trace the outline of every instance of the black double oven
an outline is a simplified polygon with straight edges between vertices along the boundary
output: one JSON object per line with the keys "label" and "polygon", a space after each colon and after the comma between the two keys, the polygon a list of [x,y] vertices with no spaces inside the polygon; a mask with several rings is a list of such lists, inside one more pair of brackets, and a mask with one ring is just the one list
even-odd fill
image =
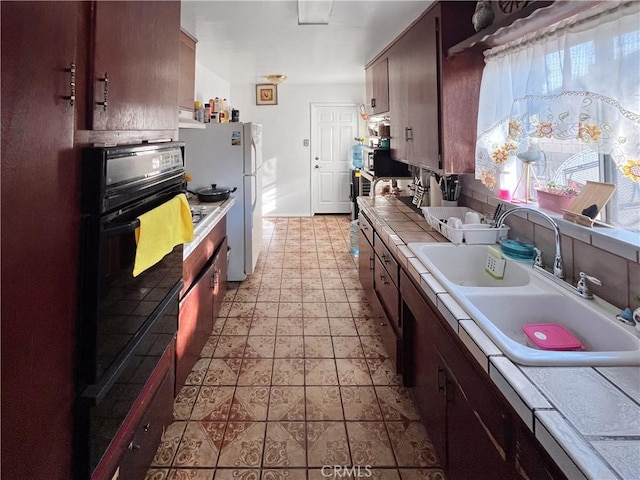
{"label": "black double oven", "polygon": [[123,439],[133,412],[145,401],[145,390],[176,335],[179,293],[182,287],[183,247],[178,245],[158,263],[135,277],[132,272],[136,251],[135,231],[139,224],[138,216],[161,205],[184,191],[184,145],[178,141],[121,147],[87,148],[83,154],[81,257],[77,369],[76,465],[78,478],[90,478]]}

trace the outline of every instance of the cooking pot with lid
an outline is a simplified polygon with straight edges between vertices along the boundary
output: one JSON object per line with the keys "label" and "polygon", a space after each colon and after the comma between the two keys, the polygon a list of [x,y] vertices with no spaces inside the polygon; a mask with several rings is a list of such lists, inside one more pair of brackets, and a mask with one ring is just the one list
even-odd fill
{"label": "cooking pot with lid", "polygon": [[229,198],[230,194],[236,191],[237,187],[231,189],[227,187],[218,187],[217,184],[212,184],[210,188],[204,188],[197,191],[194,193],[198,196],[198,200],[202,202],[216,202],[223,201]]}

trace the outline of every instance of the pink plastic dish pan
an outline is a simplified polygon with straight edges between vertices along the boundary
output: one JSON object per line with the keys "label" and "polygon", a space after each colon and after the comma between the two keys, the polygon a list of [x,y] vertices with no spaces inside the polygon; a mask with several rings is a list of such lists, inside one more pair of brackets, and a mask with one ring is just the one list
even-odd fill
{"label": "pink plastic dish pan", "polygon": [[540,323],[538,324],[528,324],[523,326],[523,330],[532,344],[539,349],[563,351],[582,350],[583,346],[579,340],[570,332],[560,325],[551,323]]}

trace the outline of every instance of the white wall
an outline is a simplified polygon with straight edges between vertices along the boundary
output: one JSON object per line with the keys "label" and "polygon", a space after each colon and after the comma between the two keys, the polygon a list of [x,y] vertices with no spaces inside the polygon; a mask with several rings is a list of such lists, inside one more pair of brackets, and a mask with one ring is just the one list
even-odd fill
{"label": "white wall", "polygon": [[195,77],[195,100],[200,101],[203,105],[209,101],[209,99],[217,97],[230,99],[230,92],[231,88],[229,83],[221,77],[196,61]]}
{"label": "white wall", "polygon": [[264,216],[311,216],[311,168],[310,147],[303,146],[303,139],[310,139],[311,131],[311,121],[310,106],[312,102],[337,103],[344,102],[356,104],[364,103],[365,91],[365,84],[333,85],[299,85],[284,83],[278,87],[278,106],[255,106],[255,84],[231,85],[231,107],[240,109],[240,121],[261,123],[263,127],[263,157],[264,161],[263,190]]}

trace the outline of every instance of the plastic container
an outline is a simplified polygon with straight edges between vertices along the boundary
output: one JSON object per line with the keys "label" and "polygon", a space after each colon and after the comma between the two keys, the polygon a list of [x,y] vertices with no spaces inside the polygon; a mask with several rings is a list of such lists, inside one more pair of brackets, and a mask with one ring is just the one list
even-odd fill
{"label": "plastic container", "polygon": [[501,238],[499,241],[503,255],[516,260],[529,260],[533,259],[535,255],[534,246],[533,244],[505,238]]}
{"label": "plastic container", "polygon": [[448,221],[451,217],[460,219],[461,224],[469,211],[477,213],[482,221],[485,218],[482,214],[466,207],[422,207],[423,214],[429,225],[448,239],[455,244],[460,244],[464,241],[469,244],[493,244],[497,242],[499,238],[506,237],[509,227],[494,228],[487,224],[463,224],[459,227],[452,228],[451,225],[447,225]]}
{"label": "plastic container", "polygon": [[492,244],[497,243],[500,236],[506,236],[509,227],[499,228],[495,228],[491,225],[487,224],[464,224],[462,228],[464,232],[464,239],[466,244]]}
{"label": "plastic container", "polygon": [[580,350],[584,348],[579,340],[570,332],[560,325],[552,323],[540,323],[538,324],[527,324],[523,326],[523,330],[527,338],[527,343],[532,347],[545,350],[568,351]]}
{"label": "plastic container", "polygon": [[539,207],[545,209],[559,213],[562,213],[562,210],[568,210],[575,196],[559,195],[536,189],[536,194]]}
{"label": "plastic container", "polygon": [[364,164],[363,160],[364,150],[364,145],[360,144],[355,144],[352,149],[352,163],[355,168],[363,168]]}
{"label": "plastic container", "polygon": [[358,220],[354,220],[350,222],[350,252],[354,255],[359,257],[359,249],[358,240],[359,234],[358,232],[359,228],[358,224]]}

